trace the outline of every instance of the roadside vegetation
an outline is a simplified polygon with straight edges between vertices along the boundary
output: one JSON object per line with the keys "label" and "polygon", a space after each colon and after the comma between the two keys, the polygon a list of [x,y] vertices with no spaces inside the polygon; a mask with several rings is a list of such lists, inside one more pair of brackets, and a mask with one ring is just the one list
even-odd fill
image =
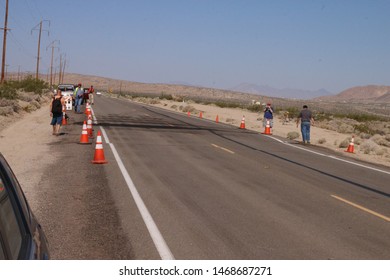
{"label": "roadside vegetation", "polygon": [[37,80],[31,76],[19,81],[8,81],[0,85],[0,116],[6,117],[12,115],[16,113],[27,112],[31,112],[36,110],[40,108],[43,103],[47,103],[50,99],[50,96],[48,84],[42,80]]}

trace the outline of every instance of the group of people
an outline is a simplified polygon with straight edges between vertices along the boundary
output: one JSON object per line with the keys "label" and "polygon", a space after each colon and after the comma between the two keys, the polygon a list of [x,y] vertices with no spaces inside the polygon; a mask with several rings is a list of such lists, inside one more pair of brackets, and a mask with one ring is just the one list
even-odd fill
{"label": "group of people", "polygon": [[[63,118],[67,116],[64,113],[65,103],[65,99],[63,98],[61,90],[56,90],[50,104],[50,116],[52,117],[51,124],[53,128],[52,134],[57,136],[60,135],[60,128],[62,124]],[[81,113],[81,106],[84,99],[85,103],[87,98],[91,104],[94,104],[94,88],[92,85],[88,90],[88,98],[85,97],[84,90],[80,82],[73,93],[73,97],[75,101],[75,113]]]}
{"label": "group of people", "polygon": [[[302,142],[304,144],[310,144],[310,129],[311,125],[314,125],[314,120],[312,112],[309,110],[307,105],[303,105],[303,108],[298,115],[296,125],[299,126],[299,122],[301,124]],[[273,125],[273,116],[274,110],[270,103],[267,103],[267,104],[264,110],[263,126],[265,127],[268,123],[272,129]]]}
{"label": "group of people", "polygon": [[84,90],[81,85],[80,82],[74,91],[73,95],[75,102],[75,112],[78,113],[82,113],[81,110],[81,105],[87,101],[88,99],[89,101],[89,103],[93,105],[94,103],[94,88],[91,84],[91,86],[87,91],[87,96],[84,91]]}

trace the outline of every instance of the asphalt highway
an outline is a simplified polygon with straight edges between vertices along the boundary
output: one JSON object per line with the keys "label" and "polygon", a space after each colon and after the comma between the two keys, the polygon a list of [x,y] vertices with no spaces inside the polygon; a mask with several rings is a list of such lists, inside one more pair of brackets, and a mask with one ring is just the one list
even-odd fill
{"label": "asphalt highway", "polygon": [[[163,258],[190,259],[390,259],[390,169],[351,160],[314,145],[306,146],[275,137],[198,118],[120,99],[97,96],[93,111],[97,121],[94,130],[102,130],[105,156],[109,163],[104,165],[91,165],[94,145],[76,145],[80,132],[81,116],[74,115],[76,121],[59,142],[69,153],[62,152],[62,157],[72,162],[70,166],[83,166],[75,172],[83,179],[71,179],[81,186],[82,194],[75,190],[69,196],[68,225],[76,223],[85,234],[81,252],[68,253],[59,242],[56,236],[63,216],[61,211],[54,215],[56,221],[49,222],[53,215],[47,215],[46,221],[55,249],[61,251],[57,258],[159,259]],[[57,195],[46,193],[47,199],[62,204]],[[71,230],[67,237],[70,243],[79,237]],[[84,220],[86,225],[80,227],[80,220]],[[77,197],[81,203],[75,205]]]}

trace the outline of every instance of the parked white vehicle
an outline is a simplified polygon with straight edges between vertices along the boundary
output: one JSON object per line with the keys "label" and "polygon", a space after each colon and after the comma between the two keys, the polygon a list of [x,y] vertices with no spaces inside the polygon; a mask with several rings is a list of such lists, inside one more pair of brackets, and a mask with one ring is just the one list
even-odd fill
{"label": "parked white vehicle", "polygon": [[72,110],[73,100],[73,93],[75,89],[75,86],[71,84],[60,84],[57,89],[62,91],[61,92],[61,93],[64,98],[66,107],[66,110]]}

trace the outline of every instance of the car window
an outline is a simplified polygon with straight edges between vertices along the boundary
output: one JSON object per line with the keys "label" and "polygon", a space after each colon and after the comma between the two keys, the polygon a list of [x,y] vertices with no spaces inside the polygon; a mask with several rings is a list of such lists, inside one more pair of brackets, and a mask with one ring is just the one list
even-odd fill
{"label": "car window", "polygon": [[9,257],[12,259],[17,259],[21,248],[22,242],[22,235],[20,227],[18,222],[17,217],[11,203],[10,198],[0,177],[0,226],[1,234],[3,241],[10,251],[11,256]]}

